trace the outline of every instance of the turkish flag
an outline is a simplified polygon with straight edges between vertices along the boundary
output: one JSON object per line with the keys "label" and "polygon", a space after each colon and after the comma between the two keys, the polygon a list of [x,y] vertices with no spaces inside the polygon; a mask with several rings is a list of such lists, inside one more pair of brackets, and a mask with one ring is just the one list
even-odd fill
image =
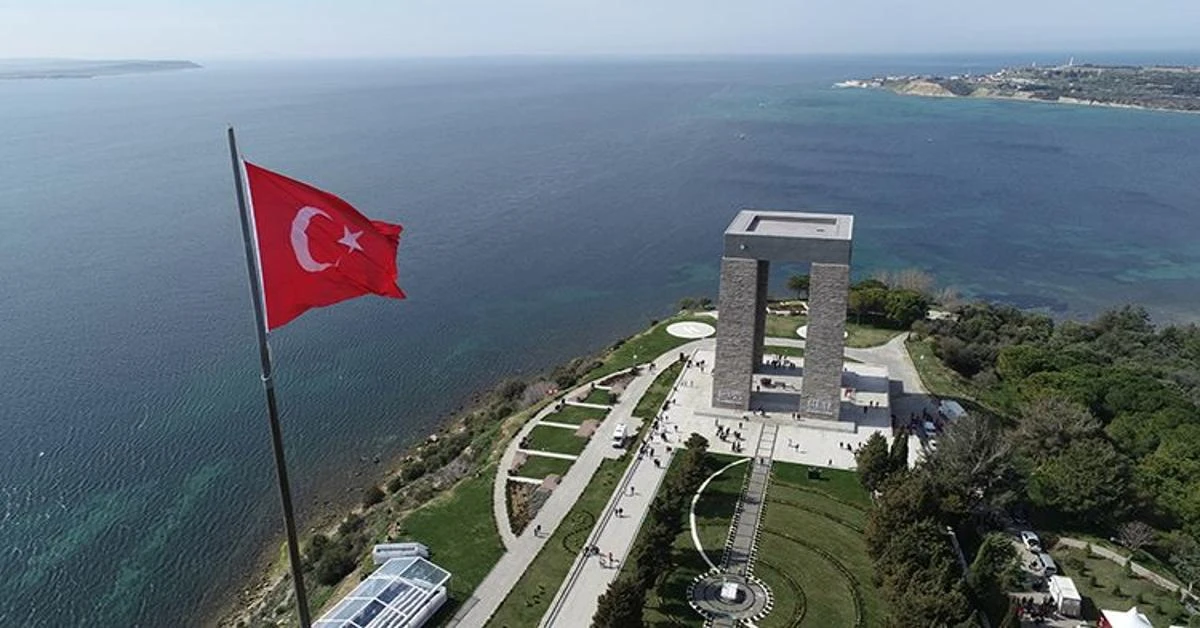
{"label": "turkish flag", "polygon": [[401,299],[405,296],[397,284],[397,252],[402,226],[368,219],[337,196],[244,161],[260,262],[268,330],[281,327],[310,309],[369,294]]}

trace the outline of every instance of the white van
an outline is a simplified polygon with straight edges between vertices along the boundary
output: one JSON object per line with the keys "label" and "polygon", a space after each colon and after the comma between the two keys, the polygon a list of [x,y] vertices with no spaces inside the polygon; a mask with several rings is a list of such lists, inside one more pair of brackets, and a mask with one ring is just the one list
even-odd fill
{"label": "white van", "polygon": [[1052,576],[1057,574],[1057,567],[1052,557],[1047,553],[1043,552],[1036,555],[1043,575],[1047,576]]}
{"label": "white van", "polygon": [[627,435],[627,427],[625,423],[620,423],[615,428],[612,439],[612,446],[615,448],[624,448]]}

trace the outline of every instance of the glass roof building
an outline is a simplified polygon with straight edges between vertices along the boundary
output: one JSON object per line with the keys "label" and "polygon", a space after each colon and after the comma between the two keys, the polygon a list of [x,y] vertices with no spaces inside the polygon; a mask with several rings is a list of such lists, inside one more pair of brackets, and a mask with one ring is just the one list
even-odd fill
{"label": "glass roof building", "polygon": [[391,558],[361,583],[329,612],[315,622],[315,628],[419,628],[438,611],[447,598],[445,585],[451,577],[449,572],[420,557]]}

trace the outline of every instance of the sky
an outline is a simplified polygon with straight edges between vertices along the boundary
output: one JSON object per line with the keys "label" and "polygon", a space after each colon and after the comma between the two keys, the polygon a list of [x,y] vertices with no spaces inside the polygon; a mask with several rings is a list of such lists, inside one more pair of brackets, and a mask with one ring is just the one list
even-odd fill
{"label": "sky", "polygon": [[777,54],[882,54],[1063,51],[1190,50],[1200,48],[1200,0],[377,0],[0,0],[0,58],[184,58],[196,60],[234,58],[331,58],[526,55]]}

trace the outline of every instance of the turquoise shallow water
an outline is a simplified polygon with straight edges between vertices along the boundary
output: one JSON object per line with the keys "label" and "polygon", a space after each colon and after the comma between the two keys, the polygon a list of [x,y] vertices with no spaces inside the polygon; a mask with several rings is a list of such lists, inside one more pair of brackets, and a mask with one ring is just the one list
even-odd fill
{"label": "turquoise shallow water", "polygon": [[0,382],[0,625],[59,626],[192,625],[237,586],[249,563],[280,528],[223,129],[232,121],[249,158],[342,195],[372,217],[406,224],[399,261],[408,302],[364,299],[308,314],[274,336],[285,430],[302,519],[327,500],[354,500],[345,490],[376,471],[372,458],[394,456],[475,391],[509,375],[534,372],[638,330],[684,295],[714,294],[721,232],[738,207],[807,208],[856,214],[855,272],[917,265],[965,291],[1073,316],[1130,300],[1145,303],[1162,319],[1194,319],[1200,299],[1198,148],[1200,116],[1003,102],[918,99],[828,86],[859,75],[994,67],[1011,60],[902,58],[525,62],[521,61],[215,64],[201,71],[92,80],[0,83]]}

